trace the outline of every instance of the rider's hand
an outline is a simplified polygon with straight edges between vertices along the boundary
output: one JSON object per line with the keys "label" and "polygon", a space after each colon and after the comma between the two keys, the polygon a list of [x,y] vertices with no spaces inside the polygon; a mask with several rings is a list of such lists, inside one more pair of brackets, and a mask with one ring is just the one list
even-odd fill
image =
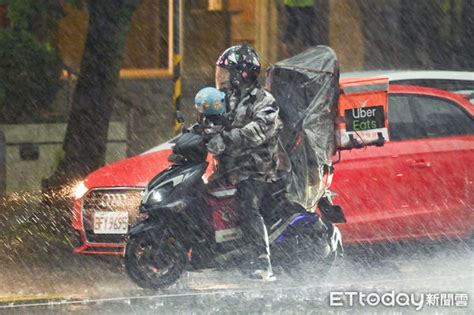
{"label": "rider's hand", "polygon": [[225,145],[224,140],[221,134],[216,134],[207,144],[207,148],[209,152],[216,156],[217,156],[223,153],[225,149]]}
{"label": "rider's hand", "polygon": [[214,135],[223,131],[223,126],[215,125],[211,125],[213,126],[208,126],[204,128],[204,133],[210,135]]}

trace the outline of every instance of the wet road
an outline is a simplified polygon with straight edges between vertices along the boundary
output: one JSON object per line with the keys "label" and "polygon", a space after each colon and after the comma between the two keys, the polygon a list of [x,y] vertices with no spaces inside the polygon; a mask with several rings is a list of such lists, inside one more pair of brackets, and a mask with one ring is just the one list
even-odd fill
{"label": "wet road", "polygon": [[470,243],[445,241],[441,243],[413,243],[385,246],[373,246],[366,248],[348,248],[344,262],[335,267],[325,279],[321,279],[315,274],[308,276],[303,280],[296,281],[283,274],[274,283],[264,283],[248,280],[237,272],[220,272],[216,271],[188,272],[173,286],[165,290],[155,291],[142,290],[129,281],[121,268],[98,262],[96,257],[87,257],[87,262],[74,258],[74,276],[67,272],[62,274],[53,268],[49,273],[55,276],[45,291],[62,295],[48,302],[41,299],[41,286],[21,293],[34,294],[36,300],[0,305],[0,312],[23,314],[75,313],[80,314],[206,314],[229,313],[312,313],[316,314],[375,313],[398,314],[403,313],[474,314],[474,254]]}

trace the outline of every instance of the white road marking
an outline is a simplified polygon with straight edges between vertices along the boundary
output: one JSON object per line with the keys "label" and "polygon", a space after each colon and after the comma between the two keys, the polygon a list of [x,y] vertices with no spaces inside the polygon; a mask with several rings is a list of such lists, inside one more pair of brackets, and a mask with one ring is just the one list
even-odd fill
{"label": "white road marking", "polygon": [[141,296],[123,297],[110,298],[94,299],[55,301],[19,304],[4,302],[7,305],[0,305],[0,309],[24,308],[28,307],[47,306],[56,306],[90,304],[109,302],[116,302],[136,300],[147,300],[183,297],[201,296],[226,295],[240,293],[258,293],[283,291],[302,290],[337,287],[338,288],[357,285],[365,285],[363,284],[377,285],[390,283],[411,282],[442,280],[450,280],[474,278],[474,274],[467,274],[465,275],[430,277],[425,277],[398,279],[382,279],[374,281],[357,281],[353,283],[345,283],[320,285],[298,286],[271,288],[249,289],[233,289],[205,292],[193,292],[169,294]]}

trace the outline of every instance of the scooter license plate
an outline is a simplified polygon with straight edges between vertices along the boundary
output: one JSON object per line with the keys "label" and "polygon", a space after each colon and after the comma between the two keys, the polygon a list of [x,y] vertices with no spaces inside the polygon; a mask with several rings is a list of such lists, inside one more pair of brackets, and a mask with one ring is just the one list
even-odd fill
{"label": "scooter license plate", "polygon": [[236,227],[237,228],[232,228],[220,230],[215,231],[215,238],[217,243],[220,243],[237,239],[242,238],[242,232],[240,228]]}
{"label": "scooter license plate", "polygon": [[126,234],[128,231],[128,212],[115,212],[111,211],[107,212],[101,212],[99,211],[94,213],[94,221],[93,228],[95,234]]}

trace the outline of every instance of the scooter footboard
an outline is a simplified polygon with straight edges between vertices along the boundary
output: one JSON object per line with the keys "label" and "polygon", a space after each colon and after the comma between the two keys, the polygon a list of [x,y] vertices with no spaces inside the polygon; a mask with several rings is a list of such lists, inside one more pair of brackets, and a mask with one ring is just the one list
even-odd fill
{"label": "scooter footboard", "polygon": [[333,250],[329,235],[330,231],[326,225],[316,213],[309,212],[305,212],[297,213],[292,216],[278,228],[273,231],[269,238],[270,243],[272,247],[272,255],[279,260],[290,263],[299,258],[307,256],[313,259],[326,257]]}

